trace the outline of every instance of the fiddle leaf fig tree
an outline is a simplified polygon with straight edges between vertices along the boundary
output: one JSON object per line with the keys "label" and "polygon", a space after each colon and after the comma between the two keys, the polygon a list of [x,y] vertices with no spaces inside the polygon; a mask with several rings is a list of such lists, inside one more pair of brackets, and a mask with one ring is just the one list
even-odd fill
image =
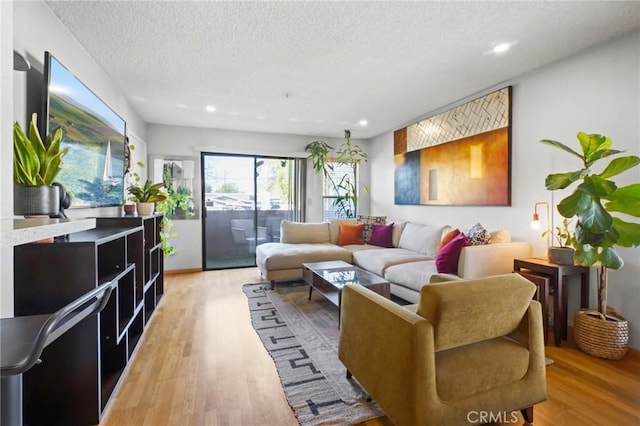
{"label": "fiddle leaf fig tree", "polygon": [[576,218],[575,234],[572,242],[576,251],[574,258],[577,263],[586,266],[596,265],[598,272],[598,310],[605,319],[607,308],[608,269],[621,269],[624,263],[614,247],[638,247],[640,243],[640,224],[636,221],[627,221],[615,214],[640,218],[640,182],[619,187],[611,178],[637,166],[640,162],[640,157],[631,155],[613,158],[599,174],[591,170],[594,164],[609,157],[619,155],[625,151],[613,150],[611,137],[580,132],[577,136],[581,149],[581,153],[560,142],[552,140],[541,140],[542,143],[558,148],[580,159],[582,164],[580,169],[563,173],[549,174],[544,182],[548,190],[561,190],[578,183],[573,192],[562,200],[557,207],[559,213],[566,218]]}

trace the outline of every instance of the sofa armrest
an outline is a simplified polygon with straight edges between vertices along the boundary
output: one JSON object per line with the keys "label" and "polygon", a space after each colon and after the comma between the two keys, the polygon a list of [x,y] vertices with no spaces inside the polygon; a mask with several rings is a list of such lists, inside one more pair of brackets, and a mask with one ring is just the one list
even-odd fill
{"label": "sofa armrest", "polygon": [[454,274],[442,273],[437,273],[432,275],[431,276],[429,282],[430,284],[446,282],[457,281],[459,281],[463,279]]}
{"label": "sofa armrest", "polygon": [[511,242],[513,243],[494,244],[470,246],[464,247],[461,252],[458,264],[458,275],[464,279],[472,279],[513,272],[513,260],[516,258],[523,258],[530,257],[531,253],[531,244],[524,242]]}

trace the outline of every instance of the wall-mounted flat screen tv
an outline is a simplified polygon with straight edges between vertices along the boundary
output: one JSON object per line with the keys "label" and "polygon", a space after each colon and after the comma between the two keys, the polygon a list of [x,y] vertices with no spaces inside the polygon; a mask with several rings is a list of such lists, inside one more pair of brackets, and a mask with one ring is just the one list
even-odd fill
{"label": "wall-mounted flat screen tv", "polygon": [[120,117],[78,79],[49,52],[45,52],[44,115],[47,120],[39,120],[45,132],[52,132],[62,127],[63,135],[62,147],[68,147],[69,151],[63,160],[61,169],[56,179],[72,196],[71,207],[96,207],[120,205],[124,198],[124,172],[126,133],[126,122]]}

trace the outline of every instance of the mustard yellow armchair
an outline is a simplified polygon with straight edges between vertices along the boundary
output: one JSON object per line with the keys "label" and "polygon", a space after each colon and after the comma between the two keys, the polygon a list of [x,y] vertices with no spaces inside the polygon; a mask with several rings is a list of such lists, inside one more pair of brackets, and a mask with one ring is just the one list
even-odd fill
{"label": "mustard yellow armchair", "polygon": [[542,320],[540,304],[532,299],[537,287],[517,274],[507,274],[482,279],[429,284],[422,288],[419,304],[403,307],[361,286],[346,285],[342,293],[339,358],[346,367],[348,377],[354,376],[397,426],[458,425],[516,421],[518,409],[527,423],[533,422],[533,405],[546,399],[546,377]]}

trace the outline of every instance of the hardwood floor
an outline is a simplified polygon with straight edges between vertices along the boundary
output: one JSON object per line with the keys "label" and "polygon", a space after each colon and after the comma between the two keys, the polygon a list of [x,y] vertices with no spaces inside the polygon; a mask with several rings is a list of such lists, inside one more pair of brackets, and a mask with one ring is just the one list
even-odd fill
{"label": "hardwood floor", "polygon": [[[165,294],[103,419],[102,426],[145,425],[236,425],[247,426],[270,425],[285,426],[298,424],[285,398],[273,363],[251,326],[246,299],[241,289],[242,284],[260,281],[259,274],[255,268],[170,275],[165,276]],[[640,358],[627,356],[622,361],[610,361],[594,358],[566,345],[561,348],[549,346],[546,354],[556,362],[547,369],[548,387],[548,400],[535,406],[535,424],[539,426],[608,425],[640,425]],[[392,425],[387,418],[365,421],[366,426]]]}

